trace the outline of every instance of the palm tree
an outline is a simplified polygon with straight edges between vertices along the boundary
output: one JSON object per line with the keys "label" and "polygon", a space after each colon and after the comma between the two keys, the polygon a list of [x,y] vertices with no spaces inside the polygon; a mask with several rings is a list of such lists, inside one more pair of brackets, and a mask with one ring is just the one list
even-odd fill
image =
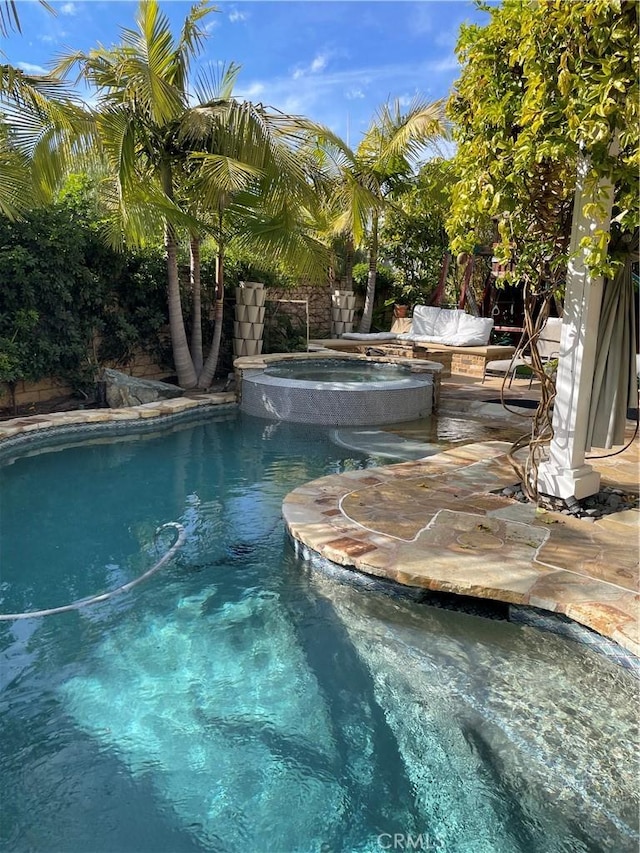
{"label": "palm tree", "polygon": [[[78,99],[70,93],[61,81],[48,75],[31,75],[4,62],[0,67],[0,213],[12,219],[19,217],[23,211],[33,204],[46,203],[57,188],[69,162],[81,153],[92,130],[92,115],[82,107]],[[8,0],[0,6],[0,33],[6,35],[9,29],[21,30],[16,5]]]}
{"label": "palm tree", "polygon": [[[61,81],[47,75],[32,75],[3,62],[0,66],[0,213],[14,220],[33,203],[48,201],[64,173],[74,147],[77,155],[79,140],[91,131],[91,116],[81,108],[78,101],[66,89]],[[0,4],[0,35],[5,36],[12,30],[22,32],[17,3],[13,0],[3,0]],[[46,1],[38,0],[49,12],[56,13]]]}
{"label": "palm tree", "polygon": [[[78,65],[81,75],[98,90],[99,113],[96,121],[104,150],[115,175],[114,189],[125,239],[140,243],[162,225],[167,262],[169,320],[175,367],[179,383],[185,388],[208,387],[215,371],[221,324],[224,244],[223,223],[225,210],[232,206],[252,210],[247,200],[236,200],[240,192],[264,199],[268,187],[271,211],[278,200],[284,205],[292,185],[306,186],[306,176],[287,141],[296,137],[296,122],[289,117],[271,114],[263,106],[237,102],[229,95],[235,72],[231,73],[220,92],[198,93],[207,99],[193,107],[188,86],[190,67],[206,35],[199,22],[213,10],[205,0],[191,7],[177,40],[173,37],[167,17],[159,11],[157,0],[142,1],[138,9],[135,30],[123,29],[121,46],[69,55],[60,62],[58,72],[65,74]],[[213,227],[218,239],[219,254],[214,349],[204,364],[198,334],[194,335],[195,351],[190,351],[182,309],[177,257],[179,228],[185,228],[190,235],[195,292],[199,298],[198,253],[200,235]],[[274,248],[284,251],[286,240]]]}
{"label": "palm tree", "polygon": [[[225,252],[230,241],[240,248],[262,249],[273,260],[283,260],[307,277],[322,269],[326,257],[322,245],[304,232],[306,208],[315,203],[312,165],[297,147],[301,137],[298,118],[267,109],[260,104],[236,100],[231,94],[240,67],[233,65],[208,79],[200,79],[195,91],[200,104],[186,116],[181,129],[180,139],[185,146],[190,185],[186,197],[190,213],[206,224],[205,230],[212,235],[216,245],[216,294],[214,312],[214,331],[211,349],[199,375],[199,385],[205,387],[211,382],[218,362],[223,314]],[[194,321],[191,347],[195,362],[201,349],[201,335],[196,327],[199,322],[199,236],[192,232],[190,241]]]}
{"label": "palm tree", "polygon": [[351,150],[338,136],[309,124],[307,130],[317,143],[334,169],[335,186],[333,203],[339,206],[341,213],[334,221],[334,231],[352,239],[355,244],[366,242],[369,268],[364,310],[359,331],[366,333],[370,331],[375,293],[379,239],[378,234],[380,218],[388,202],[413,172],[418,156],[447,132],[443,101],[428,103],[416,98],[406,112],[402,112],[399,101],[384,104],[378,111],[355,151]]}

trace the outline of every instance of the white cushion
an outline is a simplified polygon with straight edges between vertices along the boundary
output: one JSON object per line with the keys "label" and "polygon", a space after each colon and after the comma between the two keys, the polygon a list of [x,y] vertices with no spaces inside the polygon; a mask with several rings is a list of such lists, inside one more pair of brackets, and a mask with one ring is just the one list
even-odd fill
{"label": "white cushion", "polygon": [[425,306],[419,305],[414,308],[410,334],[422,336],[437,334],[434,330],[436,322],[443,309],[432,306]]}
{"label": "white cushion", "polygon": [[482,346],[488,343],[493,325],[493,319],[489,318],[475,317],[460,311],[461,316],[458,319],[458,329],[452,334],[446,334],[446,343],[453,346]]}
{"label": "white cushion", "polygon": [[457,334],[460,318],[466,316],[465,312],[457,309],[442,309],[435,322],[434,329],[432,333],[435,337],[443,339],[452,337]]}
{"label": "white cushion", "polygon": [[346,339],[362,341],[391,341],[396,339],[396,334],[389,332],[382,332],[380,333],[370,333],[366,334],[362,333],[343,333],[341,337],[342,339]]}
{"label": "white cushion", "polygon": [[416,343],[431,343],[442,344],[446,343],[446,339],[440,336],[432,335],[420,335],[406,334],[408,335],[399,336],[399,339]]}

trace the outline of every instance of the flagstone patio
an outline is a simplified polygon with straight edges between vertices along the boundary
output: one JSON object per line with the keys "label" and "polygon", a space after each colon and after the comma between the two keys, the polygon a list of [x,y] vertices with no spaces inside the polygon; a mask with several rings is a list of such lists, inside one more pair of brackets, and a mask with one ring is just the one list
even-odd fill
{"label": "flagstone patio", "polygon": [[[325,477],[293,491],[285,499],[283,511],[289,533],[313,551],[337,563],[371,575],[387,578],[402,584],[532,606],[565,615],[611,639],[636,655],[640,653],[638,581],[638,534],[640,527],[640,509],[634,508],[589,521],[519,503],[494,492],[517,481],[506,457],[510,443],[493,441],[464,445],[421,460]],[[637,492],[640,443],[636,439],[626,453],[591,462],[601,472],[603,484]]]}

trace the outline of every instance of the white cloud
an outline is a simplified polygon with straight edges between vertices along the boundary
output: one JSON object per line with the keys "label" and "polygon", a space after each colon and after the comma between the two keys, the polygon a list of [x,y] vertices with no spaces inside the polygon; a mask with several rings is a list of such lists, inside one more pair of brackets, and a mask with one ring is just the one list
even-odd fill
{"label": "white cloud", "polygon": [[433,28],[433,20],[431,12],[428,8],[429,3],[419,3],[414,8],[410,22],[411,30],[414,35],[421,35],[431,32]]}
{"label": "white cloud", "polygon": [[259,81],[255,81],[246,87],[239,87],[237,94],[240,97],[251,100],[263,94],[267,88],[265,84]]}
{"label": "white cloud", "polygon": [[424,95],[428,94],[430,84],[442,75],[446,76],[451,68],[458,68],[455,60],[446,58],[434,61],[412,62],[376,66],[352,67],[341,70],[312,74],[300,67],[285,76],[256,80],[248,84],[238,95],[248,99],[260,99],[266,104],[286,112],[293,112],[313,117],[317,120],[327,122],[336,116],[347,113],[347,103],[351,102],[353,110],[357,111],[360,105],[365,106],[370,95],[375,92],[375,107],[399,92],[410,100],[408,93],[418,90]]}
{"label": "white cloud", "polygon": [[71,16],[75,15],[79,12],[78,7],[75,3],[71,2],[64,2],[59,8],[59,10],[62,15]]}
{"label": "white cloud", "polygon": [[228,15],[229,21],[232,23],[240,22],[244,21],[248,19],[249,15],[248,13],[234,8]]}
{"label": "white cloud", "polygon": [[208,33],[212,32],[215,28],[219,26],[218,21],[213,20],[205,24],[204,29],[206,33]]}
{"label": "white cloud", "polygon": [[318,54],[313,60],[310,65],[310,70],[313,74],[323,70],[326,66],[328,61],[328,54]]}
{"label": "white cloud", "polygon": [[459,63],[455,55],[451,55],[439,60],[429,63],[430,67],[430,70],[436,73],[440,73],[459,69]]}
{"label": "white cloud", "polygon": [[329,52],[323,52],[316,55],[308,65],[299,65],[292,71],[292,79],[297,80],[304,76],[311,74],[317,74],[325,69],[327,65],[331,55]]}
{"label": "white cloud", "polygon": [[33,64],[26,62],[18,62],[17,64],[20,69],[28,74],[46,75],[49,72],[41,66]]}

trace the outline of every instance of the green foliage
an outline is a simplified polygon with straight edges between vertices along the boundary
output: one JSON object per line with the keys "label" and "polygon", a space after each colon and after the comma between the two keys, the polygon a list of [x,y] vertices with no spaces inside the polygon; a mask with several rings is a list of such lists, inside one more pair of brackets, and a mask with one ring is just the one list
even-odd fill
{"label": "green foliage", "polygon": [[[94,218],[89,204],[83,204],[81,189],[70,193],[54,207],[32,211],[18,224],[0,216],[0,380],[11,382],[20,379],[36,381],[44,377],[56,377],[79,389],[93,385],[95,371],[104,360],[125,361],[137,347],[158,354],[159,331],[166,325],[165,273],[161,255],[120,254],[108,249],[99,237],[99,225]],[[101,345],[95,352],[94,343],[99,337]]]}
{"label": "green foliage", "polygon": [[38,322],[39,317],[36,311],[20,309],[15,316],[13,333],[9,336],[0,337],[0,381],[13,385],[17,382],[26,378],[29,370],[28,363],[28,353],[25,344],[25,339]]}
{"label": "green foliage", "polygon": [[246,248],[237,248],[231,247],[226,257],[225,266],[225,289],[230,293],[242,281],[258,281],[264,283],[266,287],[275,287],[282,288],[295,286],[296,276],[289,270],[285,264],[270,260],[267,256]]}
{"label": "green foliage", "polygon": [[300,324],[295,324],[287,314],[275,313],[269,317],[264,330],[264,353],[303,352],[307,349],[306,329],[301,328]]}
{"label": "green foliage", "polygon": [[[378,265],[376,275],[376,285],[379,295],[387,295],[393,287],[396,280],[394,272],[389,267]],[[354,265],[353,270],[353,288],[356,293],[362,294],[366,291],[368,278],[369,267],[368,263],[362,262]]]}
{"label": "green foliage", "polygon": [[[498,217],[502,244],[499,253],[503,261],[515,256],[515,277],[526,282],[532,290],[561,286],[564,276],[578,160],[581,149],[589,159],[593,181],[609,178],[615,186],[614,229],[632,232],[638,221],[638,195],[637,190],[639,109],[638,4],[624,0],[538,0],[506,0],[499,6],[484,7],[491,18],[486,26],[463,26],[457,50],[464,69],[448,105],[458,146],[454,164],[460,178],[454,188],[448,226],[454,252],[469,251],[483,241],[492,217]],[[609,273],[607,236],[595,232],[585,240],[592,271]]]}
{"label": "green foliage", "polygon": [[445,227],[445,220],[450,204],[450,191],[453,181],[453,169],[450,161],[436,159],[425,164],[417,175],[407,186],[394,205],[386,211],[380,233],[381,256],[391,264],[395,273],[395,284],[392,289],[390,299],[400,304],[415,304],[425,301],[438,284],[443,256],[448,247],[448,239]]}

